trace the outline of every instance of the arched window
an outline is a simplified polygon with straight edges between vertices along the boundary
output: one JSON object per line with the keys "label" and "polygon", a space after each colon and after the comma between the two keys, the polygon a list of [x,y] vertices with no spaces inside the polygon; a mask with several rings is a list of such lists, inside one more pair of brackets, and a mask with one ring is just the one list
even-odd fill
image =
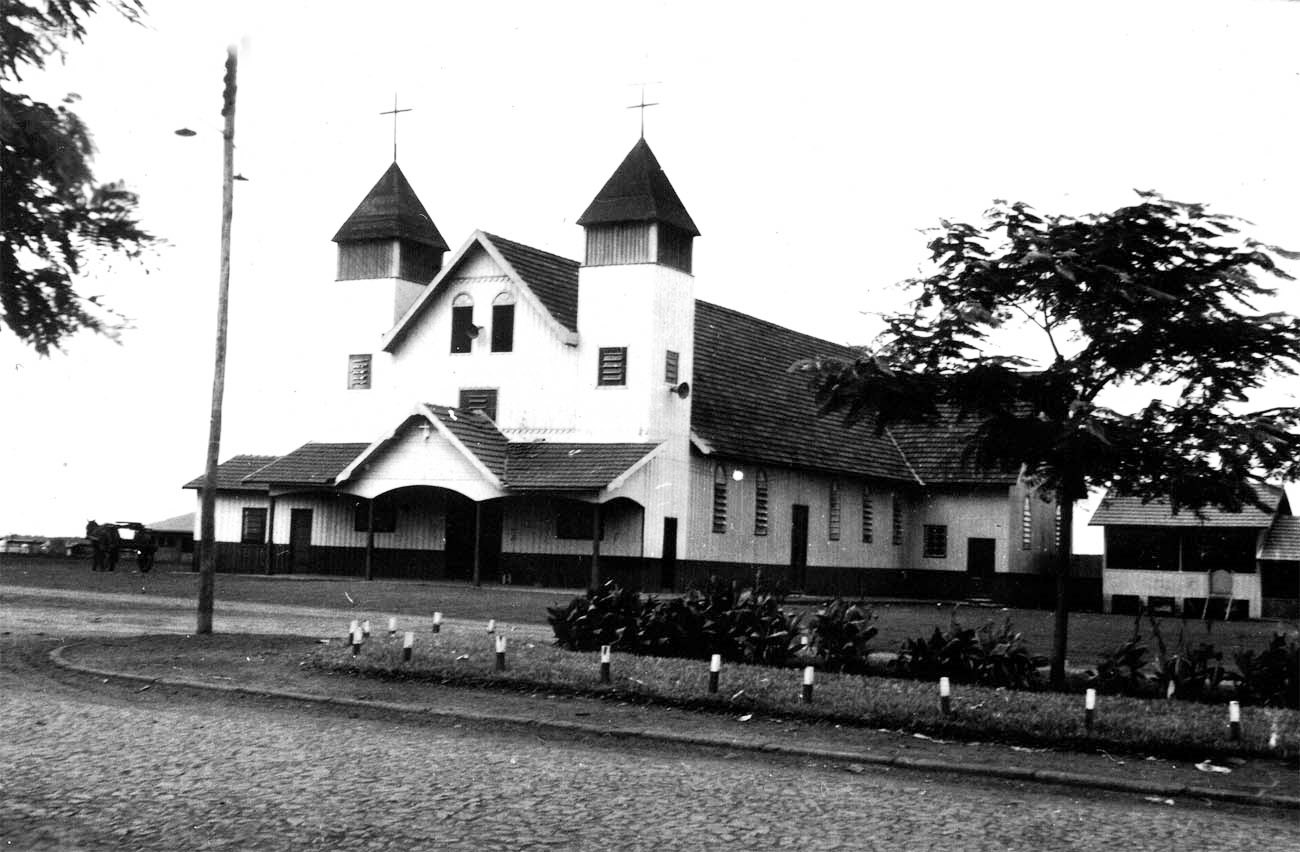
{"label": "arched window", "polygon": [[467,353],[471,351],[472,342],[478,333],[478,329],[473,323],[473,299],[466,293],[461,293],[454,298],[452,303],[451,338],[450,352],[455,353]]}
{"label": "arched window", "polygon": [[491,352],[513,352],[513,339],[515,315],[515,296],[506,290],[494,297],[492,311]]}
{"label": "arched window", "polygon": [[862,507],[861,511],[862,531],[862,543],[872,543],[874,538],[872,497],[869,486],[864,485],[862,491]]}
{"label": "arched window", "polygon": [[727,529],[727,476],[723,465],[717,463],[714,474],[712,520],[712,529],[714,533],[725,533]]}
{"label": "arched window", "polygon": [[768,534],[769,513],[768,508],[768,478],[766,472],[760,468],[755,475],[755,520],[754,535],[759,536],[764,536]]}
{"label": "arched window", "polygon": [[840,540],[841,524],[840,489],[838,480],[832,480],[829,485],[828,502],[828,538],[832,541]]}

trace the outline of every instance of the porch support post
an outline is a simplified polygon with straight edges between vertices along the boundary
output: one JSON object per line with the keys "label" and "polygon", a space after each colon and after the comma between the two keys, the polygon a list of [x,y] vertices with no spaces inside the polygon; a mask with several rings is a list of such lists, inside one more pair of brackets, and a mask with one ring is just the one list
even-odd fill
{"label": "porch support post", "polygon": [[481,538],[483,533],[482,528],[482,502],[475,501],[475,510],[474,540],[473,551],[473,584],[476,588],[481,586]]}
{"label": "porch support post", "polygon": [[375,515],[374,508],[374,498],[367,501],[367,534],[365,556],[365,581],[373,581],[374,526]]}
{"label": "porch support post", "polygon": [[276,500],[275,496],[270,496],[269,499],[267,532],[265,550],[265,574],[270,575],[274,573],[273,569],[274,565],[273,561],[275,552],[274,539]]}
{"label": "porch support post", "polygon": [[590,584],[590,589],[594,590],[600,588],[600,538],[602,505],[598,502],[593,505],[592,548]]}

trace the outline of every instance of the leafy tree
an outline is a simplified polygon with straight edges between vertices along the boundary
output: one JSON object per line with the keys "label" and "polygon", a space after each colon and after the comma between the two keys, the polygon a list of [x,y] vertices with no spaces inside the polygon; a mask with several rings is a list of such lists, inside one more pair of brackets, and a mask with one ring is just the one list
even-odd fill
{"label": "leafy tree", "polygon": [[[136,196],[119,183],[98,183],[90,169],[94,148],[90,132],[72,109],[77,97],[70,94],[60,105],[50,105],[13,90],[25,69],[42,70],[68,40],[83,41],[86,18],[98,8],[98,0],[52,0],[32,3],[5,0],[0,15],[0,142],[0,306],[5,327],[43,356],[80,328],[109,331],[107,310],[95,296],[84,297],[75,290],[75,277],[113,253],[135,259],[155,241],[135,221]],[[109,5],[134,22],[143,12],[138,0],[117,0]]]}
{"label": "leafy tree", "polygon": [[[1063,686],[1068,613],[1067,584],[1073,504],[1098,487],[1147,498],[1164,497],[1193,511],[1211,505],[1232,509],[1258,501],[1249,481],[1262,475],[1295,478],[1300,469],[1300,408],[1247,411],[1248,396],[1276,375],[1293,375],[1300,366],[1300,319],[1258,309],[1273,291],[1266,277],[1293,280],[1277,261],[1300,256],[1242,235],[1238,219],[1209,212],[1203,205],[1175,202],[1152,192],[1138,192],[1139,202],[1110,213],[1076,217],[1040,214],[1022,203],[996,202],[980,226],[944,221],[929,244],[934,272],[906,283],[917,295],[909,311],[890,317],[881,338],[855,360],[808,360],[791,368],[809,372],[822,412],[842,412],[851,423],[872,413],[880,430],[893,423],[958,418],[969,426],[965,457],[980,466],[1020,473],[1060,502],[1063,541],[1058,560],[1056,634],[1051,668],[1054,686]],[[1127,414],[1104,404],[1103,393],[1116,388],[1159,385],[1170,402],[1158,400]],[[1028,328],[1043,346],[1043,359],[1006,351],[1013,333]]]}

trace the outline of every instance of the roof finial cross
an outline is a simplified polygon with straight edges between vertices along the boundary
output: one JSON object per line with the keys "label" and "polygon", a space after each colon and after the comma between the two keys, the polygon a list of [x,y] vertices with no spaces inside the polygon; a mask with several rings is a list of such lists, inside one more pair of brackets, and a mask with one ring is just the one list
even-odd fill
{"label": "roof finial cross", "polygon": [[380,115],[393,115],[393,161],[397,162],[397,114],[412,111],[411,108],[405,108],[399,109],[397,95],[395,92],[394,97],[394,106],[392,110],[381,112]]}
{"label": "roof finial cross", "polygon": [[641,96],[639,104],[628,106],[628,109],[640,109],[640,135],[643,140],[645,133],[644,125],[645,109],[653,106],[660,105],[656,102],[652,103],[646,103],[644,99],[645,97],[645,83],[633,85],[640,85],[641,89]]}

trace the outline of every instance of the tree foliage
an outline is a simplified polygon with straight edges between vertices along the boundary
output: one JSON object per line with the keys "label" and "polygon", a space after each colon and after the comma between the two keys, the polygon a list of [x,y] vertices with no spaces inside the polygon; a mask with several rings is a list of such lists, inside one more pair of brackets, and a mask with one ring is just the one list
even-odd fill
{"label": "tree foliage", "polygon": [[[928,421],[947,413],[973,424],[968,453],[980,465],[1018,471],[1064,500],[1082,499],[1091,487],[1112,487],[1143,497],[1169,497],[1176,507],[1215,505],[1232,509],[1257,498],[1248,481],[1264,475],[1294,478],[1300,470],[1300,408],[1245,411],[1250,394],[1278,375],[1293,375],[1300,366],[1300,319],[1258,308],[1275,291],[1262,279],[1293,280],[1277,259],[1300,256],[1241,234],[1241,220],[1211,212],[1202,205],[1171,201],[1154,192],[1138,192],[1139,202],[1110,213],[1077,217],[1041,214],[1022,203],[996,202],[980,226],[945,221],[929,244],[935,272],[907,283],[917,292],[911,310],[890,318],[880,341],[857,360],[810,360],[794,366],[810,373],[823,412],[842,411],[851,422],[872,411],[881,430],[898,421]],[[1120,387],[1155,385],[1170,391],[1134,413],[1105,406],[1103,392]],[[1046,358],[1006,351],[1010,329],[1036,329]]]}
{"label": "tree foliage", "polygon": [[[77,277],[115,253],[136,260],[155,240],[134,219],[137,197],[119,182],[97,183],[90,165],[95,151],[90,132],[73,110],[77,96],[69,94],[60,105],[46,104],[14,89],[25,69],[42,69],[68,41],[79,42],[84,38],[86,19],[100,7],[96,0],[55,0],[33,3],[6,0],[0,18],[0,145],[0,299],[4,326],[43,356],[80,328],[106,331],[105,309],[95,296],[83,297],[76,289]],[[121,0],[108,4],[130,20],[137,21],[143,9],[136,0]]]}

